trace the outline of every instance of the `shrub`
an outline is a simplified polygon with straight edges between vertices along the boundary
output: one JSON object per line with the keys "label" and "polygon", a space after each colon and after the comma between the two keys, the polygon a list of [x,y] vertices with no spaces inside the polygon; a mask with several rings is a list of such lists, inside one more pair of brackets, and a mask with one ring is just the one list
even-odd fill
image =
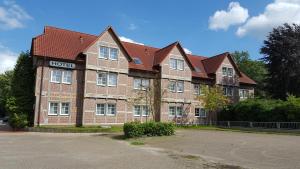
{"label": "shrub", "polygon": [[12,113],[9,118],[9,123],[10,125],[14,130],[19,129],[25,128],[28,124],[27,117],[27,115],[20,113],[22,114]]}
{"label": "shrub", "polygon": [[149,136],[166,136],[173,135],[175,132],[175,126],[173,123],[155,122],[151,121],[153,122],[149,122],[143,123],[135,122],[125,123],[124,126],[124,134],[126,138],[140,137],[144,135]]}

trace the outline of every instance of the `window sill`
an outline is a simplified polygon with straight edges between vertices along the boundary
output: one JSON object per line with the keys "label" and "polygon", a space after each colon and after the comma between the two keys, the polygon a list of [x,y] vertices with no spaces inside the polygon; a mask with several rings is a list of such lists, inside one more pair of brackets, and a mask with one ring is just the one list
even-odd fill
{"label": "window sill", "polygon": [[61,84],[71,85],[72,83],[61,82],[63,83]]}
{"label": "window sill", "polygon": [[114,114],[105,114],[108,116],[117,116]]}
{"label": "window sill", "polygon": [[48,116],[58,116],[58,114],[48,114]]}
{"label": "window sill", "polygon": [[60,114],[60,116],[69,116],[69,114]]}
{"label": "window sill", "polygon": [[59,84],[60,82],[53,81],[49,81],[52,83]]}
{"label": "window sill", "polygon": [[106,114],[94,114],[97,116],[104,116]]}

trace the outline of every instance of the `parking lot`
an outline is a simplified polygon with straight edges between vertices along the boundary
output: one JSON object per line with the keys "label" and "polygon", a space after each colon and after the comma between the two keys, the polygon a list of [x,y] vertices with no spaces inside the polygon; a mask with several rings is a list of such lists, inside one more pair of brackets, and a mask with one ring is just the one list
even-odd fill
{"label": "parking lot", "polygon": [[0,133],[0,168],[11,169],[82,169],[111,168],[146,169],[155,168],[160,169],[205,168],[260,168],[264,169],[275,168],[282,168],[286,169],[299,168],[300,164],[300,136],[293,136],[266,134],[258,134],[231,132],[191,130],[179,130],[175,136],[167,137],[158,137],[142,139],[145,145],[138,146],[130,145],[130,141],[124,141],[117,136],[94,134],[32,133],[18,132],[14,133],[6,132]]}

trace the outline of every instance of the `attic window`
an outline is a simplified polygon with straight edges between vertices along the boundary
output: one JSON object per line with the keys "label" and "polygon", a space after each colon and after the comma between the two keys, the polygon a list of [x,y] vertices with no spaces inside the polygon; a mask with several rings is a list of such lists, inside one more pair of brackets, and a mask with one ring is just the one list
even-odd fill
{"label": "attic window", "polygon": [[195,67],[196,72],[201,72],[201,70],[197,67]]}
{"label": "attic window", "polygon": [[140,58],[133,58],[135,64],[142,64],[142,60],[141,62]]}

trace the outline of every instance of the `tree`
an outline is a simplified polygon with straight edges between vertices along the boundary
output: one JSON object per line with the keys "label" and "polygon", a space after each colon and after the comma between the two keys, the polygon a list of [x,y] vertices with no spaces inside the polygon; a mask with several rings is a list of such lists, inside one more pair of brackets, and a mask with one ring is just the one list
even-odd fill
{"label": "tree", "polygon": [[12,97],[14,97],[17,108],[16,112],[25,114],[29,117],[28,121],[32,122],[33,120],[33,115],[34,93],[34,72],[32,60],[32,57],[30,57],[29,52],[22,52],[19,57],[15,66],[13,74],[11,83],[11,87]]}
{"label": "tree", "polygon": [[266,96],[265,91],[264,93],[265,85],[265,81],[267,73],[267,70],[264,62],[260,60],[251,60],[248,52],[246,51],[236,51],[231,54],[233,58],[238,66],[240,70],[252,79],[257,83],[257,85],[255,89],[255,96],[262,97]]}
{"label": "tree", "polygon": [[300,26],[295,24],[289,25],[288,23],[273,29],[273,31],[268,35],[267,40],[265,40],[260,52],[264,55],[262,59],[266,63],[266,67],[268,71],[267,80],[267,89],[272,95],[272,97],[277,98],[284,99],[289,95],[287,94],[292,94],[298,97],[300,96],[300,41]]}
{"label": "tree", "polygon": [[201,90],[202,90],[204,94],[197,97],[197,98],[199,101],[204,103],[204,107],[207,112],[212,113],[216,113],[220,110],[227,106],[230,102],[230,101],[227,97],[223,95],[223,91],[221,87],[216,85],[214,86],[209,87],[207,86],[202,88]]}
{"label": "tree", "polygon": [[5,73],[1,74],[0,75],[0,117],[3,116],[8,115],[8,112],[6,106],[7,101],[11,96],[11,82],[13,74],[13,71],[6,71]]}

